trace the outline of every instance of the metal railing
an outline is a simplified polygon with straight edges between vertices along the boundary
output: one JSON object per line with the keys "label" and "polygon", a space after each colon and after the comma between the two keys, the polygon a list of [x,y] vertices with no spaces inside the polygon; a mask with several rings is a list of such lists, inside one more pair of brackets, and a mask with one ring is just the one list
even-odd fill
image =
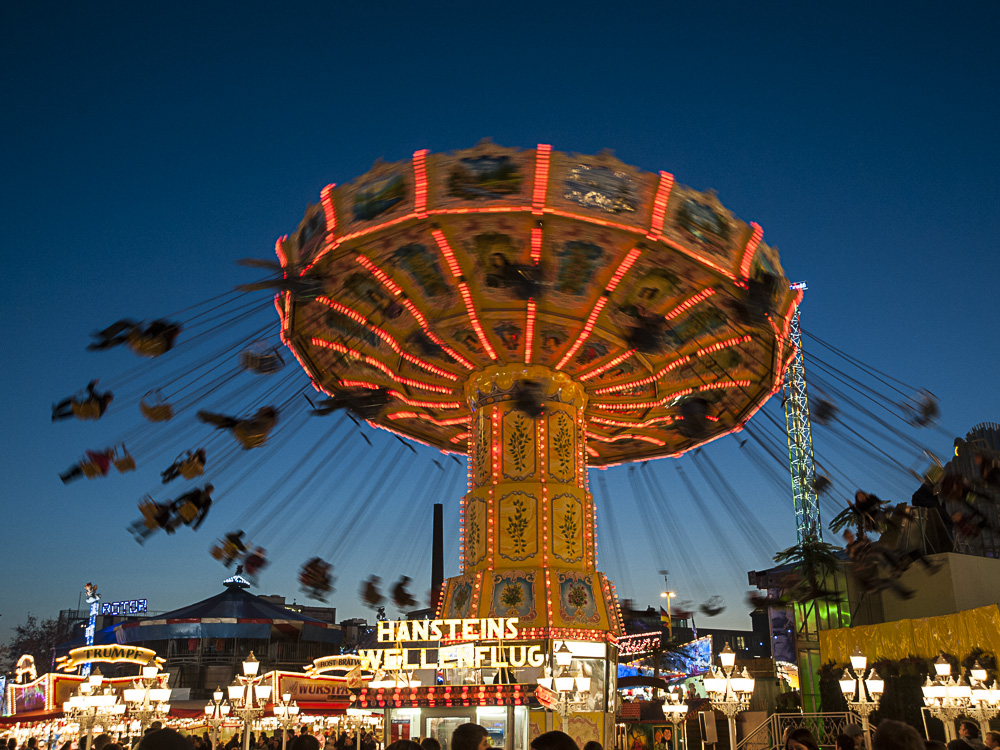
{"label": "metal railing", "polygon": [[835,747],[837,735],[845,732],[847,725],[860,723],[856,714],[844,712],[842,713],[779,713],[771,714],[768,719],[746,734],[737,744],[737,750],[774,750],[783,746],[783,738],[787,732],[800,727],[805,727],[811,732],[820,747]]}

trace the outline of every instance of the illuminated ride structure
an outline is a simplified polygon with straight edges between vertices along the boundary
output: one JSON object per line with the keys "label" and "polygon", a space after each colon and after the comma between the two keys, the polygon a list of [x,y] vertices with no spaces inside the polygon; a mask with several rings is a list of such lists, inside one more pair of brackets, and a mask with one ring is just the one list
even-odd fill
{"label": "illuminated ride structure", "polygon": [[623,633],[613,585],[597,570],[595,509],[586,469],[682,454],[740,428],[780,387],[793,350],[785,344],[800,292],[790,290],[774,250],[762,242],[762,229],[734,218],[713,195],[675,184],[673,175],[644,173],[606,154],[587,156],[552,151],[546,144],[525,151],[483,143],[472,149],[446,154],[415,153],[411,161],[379,165],[349,184],[326,187],[294,233],[278,241],[276,250],[289,283],[276,299],[283,339],[319,390],[375,426],[440,449],[469,456],[467,493],[461,501],[460,575],[445,582],[437,598],[438,618],[518,618],[519,639],[603,644],[606,673],[594,716],[612,710],[616,636]]}

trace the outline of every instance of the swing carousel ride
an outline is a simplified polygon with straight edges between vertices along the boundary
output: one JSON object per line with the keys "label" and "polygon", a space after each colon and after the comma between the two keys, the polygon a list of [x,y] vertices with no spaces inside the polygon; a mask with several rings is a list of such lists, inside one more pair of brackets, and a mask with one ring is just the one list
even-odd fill
{"label": "swing carousel ride", "polygon": [[519,616],[522,627],[593,629],[620,633],[610,585],[596,570],[593,503],[586,468],[677,455],[739,428],[779,386],[789,352],[782,345],[795,300],[773,251],[761,242],[761,228],[735,220],[713,196],[675,185],[672,174],[645,174],[607,155],[588,157],[553,152],[547,145],[526,152],[487,145],[442,156],[419,151],[408,164],[380,165],[348,185],[326,187],[297,230],[276,245],[282,267],[292,283],[276,298],[283,338],[318,390],[374,425],[440,449],[469,455],[468,491],[461,504],[460,576],[445,583],[443,617]]}
{"label": "swing carousel ride", "polygon": [[[497,445],[530,454],[528,422],[544,411],[553,443],[549,458],[564,483],[573,469],[678,455],[740,427],[779,386],[790,352],[783,345],[795,300],[773,250],[761,241],[762,229],[735,219],[714,196],[674,184],[673,175],[643,173],[607,155],[588,157],[553,152],[546,145],[528,152],[485,145],[453,154],[416,153],[411,163],[379,166],[348,185],[327,188],[295,233],[278,241],[277,254],[295,286],[278,296],[283,338],[320,391],[349,405],[375,404],[362,415],[374,425],[442,449],[472,456],[474,485],[484,485],[489,468],[482,456]],[[519,404],[505,424],[491,425],[494,404]],[[511,480],[540,475],[523,465],[501,469]]]}
{"label": "swing carousel ride", "polygon": [[[661,524],[649,509],[666,503],[650,460],[685,455],[725,504],[745,547],[766,560],[776,548],[766,528],[700,447],[735,431],[746,458],[788,497],[784,426],[766,409],[760,427],[747,423],[781,387],[794,350],[788,335],[802,292],[789,283],[758,225],[740,221],[714,195],[675,184],[672,174],[643,172],[606,153],[591,156],[558,152],[545,145],[524,151],[486,143],[447,155],[419,151],[404,163],[379,163],[352,183],[326,186],[294,232],[277,240],[277,262],[245,261],[272,275],[191,309],[185,320],[121,321],[93,335],[92,351],[123,347],[142,357],[175,361],[179,369],[165,375],[152,363],[106,393],[88,390],[53,407],[53,419],[96,419],[136,402],[146,422],[102,451],[95,449],[63,478],[105,476],[111,463],[120,471],[136,471],[154,455],[177,458],[158,469],[163,483],[202,483],[171,501],[154,501],[162,486],[147,493],[131,531],[141,543],[154,533],[201,526],[211,506],[249,480],[264,461],[232,481],[246,451],[277,452],[314,417],[335,413],[333,427],[235,518],[211,551],[223,564],[244,563],[252,576],[269,562],[262,538],[275,549],[295,546],[288,535],[332,511],[314,487],[323,466],[367,467],[355,474],[350,507],[338,508],[322,537],[328,546],[303,566],[299,581],[308,594],[323,599],[334,587],[330,558],[346,553],[382,497],[406,495],[396,521],[408,529],[432,498],[461,483],[462,455],[469,456],[458,527],[460,573],[432,595],[443,618],[516,617],[523,628],[590,633],[599,640],[622,631],[612,585],[597,569],[595,505],[587,470],[625,464],[646,535]],[[864,398],[879,403],[902,420],[929,402],[917,389],[888,381],[818,338],[840,365],[817,360],[822,424],[868,459],[872,440],[860,429]],[[849,497],[857,483],[843,461],[832,467],[817,454],[827,513],[835,514],[832,496]],[[626,575],[612,502],[600,471],[598,483],[617,570]],[[681,534],[671,535],[683,576],[708,592]],[[718,518],[679,465],[673,462],[704,523],[717,530]],[[418,454],[409,441],[432,447],[456,460],[431,460],[416,480],[407,475]],[[877,416],[874,421],[921,461],[926,447]],[[374,576],[362,586],[363,601],[375,608],[384,600]],[[913,468],[884,452],[881,460],[910,483]],[[397,608],[413,607],[404,579],[392,591]],[[384,440],[361,428],[366,423],[399,438]],[[271,318],[260,324],[264,301],[253,293],[266,291]],[[405,571],[418,554],[410,548],[399,559]],[[219,336],[230,336],[222,348],[203,354]],[[306,473],[321,445],[330,453]],[[303,498],[300,512],[286,509],[295,496]],[[842,372],[844,365],[864,367],[862,375]]]}

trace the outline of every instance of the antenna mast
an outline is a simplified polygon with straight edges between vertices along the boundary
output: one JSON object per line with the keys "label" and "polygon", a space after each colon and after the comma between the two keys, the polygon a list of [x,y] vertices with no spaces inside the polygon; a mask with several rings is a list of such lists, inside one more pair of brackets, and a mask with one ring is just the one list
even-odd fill
{"label": "antenna mast", "polygon": [[[797,539],[801,543],[809,536],[821,541],[822,536],[819,505],[814,487],[815,471],[800,325],[800,306],[796,305],[790,324],[789,335],[789,345],[793,347],[794,355],[787,369],[785,381],[786,391],[785,412]],[[807,290],[806,282],[798,282],[790,285],[791,290]]]}

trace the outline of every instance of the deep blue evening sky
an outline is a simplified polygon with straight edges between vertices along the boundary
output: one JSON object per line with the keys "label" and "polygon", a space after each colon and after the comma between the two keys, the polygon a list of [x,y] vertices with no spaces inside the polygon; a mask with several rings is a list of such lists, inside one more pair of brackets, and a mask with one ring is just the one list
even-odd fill
{"label": "deep blue evening sky", "polygon": [[[275,238],[294,229],[323,186],[359,176],[379,157],[396,162],[420,148],[442,151],[469,147],[485,136],[503,145],[595,153],[604,147],[644,170],[670,170],[683,185],[716,189],[723,203],[741,218],[760,222],[790,278],[809,280],[802,325],[859,359],[941,397],[945,430],[958,435],[980,421],[1000,421],[996,322],[1000,209],[996,32],[1000,11],[995,3],[667,3],[504,3],[418,4],[209,2],[164,4],[12,3],[4,9],[1,231],[9,285],[3,301],[6,398],[0,642],[29,612],[47,618],[76,605],[83,583],[95,580],[108,600],[146,597],[161,612],[212,595],[226,572],[205,550],[285,467],[278,459],[245,494],[219,503],[203,528],[137,546],[124,529],[140,496],[156,485],[156,466],[141,466],[139,475],[63,486],[56,475],[82,454],[139,424],[136,413],[112,412],[99,424],[49,422],[49,405],[97,376],[110,383],[138,363],[128,352],[86,353],[88,334],[121,317],[151,318],[183,309],[257,277],[233,264],[240,257],[272,258]],[[684,534],[648,551],[624,468],[609,472],[619,535],[601,529],[602,568],[640,603],[658,603],[658,568],[671,567],[671,585],[696,602],[720,592],[730,607],[712,623],[749,627],[742,601],[747,569],[766,567],[768,560],[738,548],[736,570],[686,501],[670,461],[653,468],[669,501],[653,510],[680,521]],[[407,486],[378,499],[367,529],[334,563],[341,578],[333,602],[343,616],[364,615],[355,588],[367,573],[425,579],[428,531],[397,528]],[[779,548],[795,542],[789,496],[761,479],[729,437],[709,453],[744,501],[758,510]],[[330,466],[329,509],[334,515],[358,502],[380,469],[364,458]],[[314,549],[298,542],[293,525],[283,546],[262,538],[275,557],[260,590],[299,598],[294,571]],[[456,573],[457,484],[448,480],[434,499],[446,501],[448,573]],[[874,465],[862,469],[877,493],[902,500]],[[676,552],[692,555],[706,584],[685,580]],[[304,430],[289,446],[301,454],[328,426]],[[701,482],[703,497],[725,520],[727,505]],[[942,451],[950,445],[948,434],[922,436]],[[418,455],[411,476],[421,475],[434,453]]]}

